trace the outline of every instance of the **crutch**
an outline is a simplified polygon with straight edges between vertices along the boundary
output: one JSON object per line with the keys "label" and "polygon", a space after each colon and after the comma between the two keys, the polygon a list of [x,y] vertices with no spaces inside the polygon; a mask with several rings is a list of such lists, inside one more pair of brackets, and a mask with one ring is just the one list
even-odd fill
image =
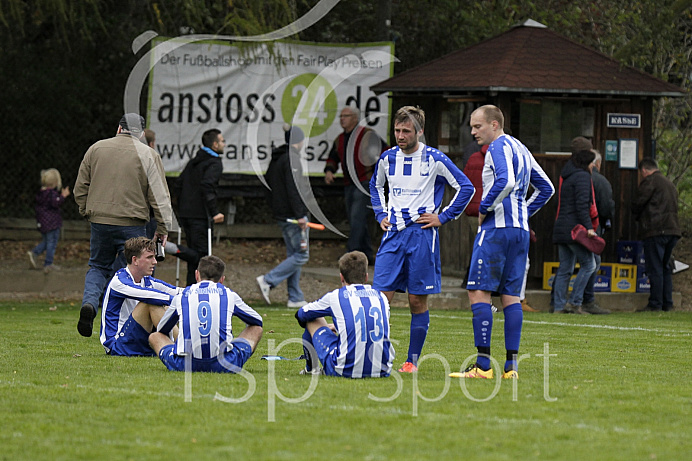
{"label": "crutch", "polygon": [[[173,225],[172,227],[177,229],[177,244],[179,248],[181,244],[181,238],[182,230],[174,214],[173,217]],[[180,279],[180,258],[176,258],[176,278],[175,276],[176,283],[176,287],[181,286],[179,285]]]}
{"label": "crutch", "polygon": [[208,238],[208,256],[212,255],[212,219],[207,212],[208,230],[207,234]]}
{"label": "crutch", "polygon": [[[179,285],[180,275],[180,258],[176,258],[176,287],[180,286]],[[182,233],[180,227],[178,228],[177,243],[179,247],[181,244],[181,235]]]}

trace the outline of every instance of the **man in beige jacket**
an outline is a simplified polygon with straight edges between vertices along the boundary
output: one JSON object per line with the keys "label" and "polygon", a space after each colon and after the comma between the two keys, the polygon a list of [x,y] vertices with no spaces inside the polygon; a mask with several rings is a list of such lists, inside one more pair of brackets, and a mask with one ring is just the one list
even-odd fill
{"label": "man in beige jacket", "polygon": [[115,271],[125,265],[121,255],[126,239],[145,235],[145,225],[149,218],[149,208],[153,210],[157,226],[155,239],[161,239],[165,245],[168,229],[172,224],[172,209],[161,158],[157,152],[146,145],[144,135],[145,119],[138,114],[130,113],[122,117],[115,137],[98,141],[89,148],[82,161],[74,189],[74,197],[81,215],[90,221],[91,228],[89,269],[86,275],[82,305],[77,329],[81,335],[88,337],[92,335],[93,323],[105,287]]}

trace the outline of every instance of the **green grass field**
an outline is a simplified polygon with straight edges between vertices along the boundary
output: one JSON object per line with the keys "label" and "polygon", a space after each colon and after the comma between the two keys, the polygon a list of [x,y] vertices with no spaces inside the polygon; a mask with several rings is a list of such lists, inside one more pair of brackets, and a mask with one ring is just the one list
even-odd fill
{"label": "green grass field", "polygon": [[[39,302],[1,302],[0,307],[0,406],[2,421],[0,459],[245,459],[268,460],[297,459],[566,459],[583,460],[684,459],[692,453],[692,367],[691,359],[692,313],[617,314],[608,316],[560,316],[536,314],[525,315],[519,381],[463,381],[447,378],[448,370],[456,371],[474,353],[470,311],[432,311],[430,329],[419,374],[360,380],[298,376],[303,362],[289,361],[267,362],[259,358],[269,352],[296,358],[302,351],[296,342],[278,346],[301,333],[290,309],[275,307],[257,309],[265,318],[265,336],[246,367],[249,375],[184,374],[168,372],[157,358],[106,357],[97,337],[83,338],[76,333],[77,304]],[[398,340],[396,366],[405,359],[408,342],[409,313],[397,308],[392,313],[392,339]],[[504,359],[502,314],[495,316],[492,350],[501,365]]]}

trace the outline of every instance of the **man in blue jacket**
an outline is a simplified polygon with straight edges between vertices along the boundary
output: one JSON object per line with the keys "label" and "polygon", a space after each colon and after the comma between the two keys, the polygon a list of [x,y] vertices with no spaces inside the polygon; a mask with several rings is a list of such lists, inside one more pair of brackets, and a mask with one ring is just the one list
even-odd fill
{"label": "man in blue jacket", "polygon": [[221,156],[225,145],[224,137],[218,129],[212,129],[205,132],[202,137],[202,146],[193,159],[188,162],[176,184],[176,190],[178,197],[178,217],[185,234],[187,247],[197,252],[197,257],[188,262],[188,266],[186,284],[191,285],[196,283],[195,272],[200,258],[208,253],[208,229],[215,223],[223,223],[224,215],[218,211],[217,196],[217,188],[223,169]]}

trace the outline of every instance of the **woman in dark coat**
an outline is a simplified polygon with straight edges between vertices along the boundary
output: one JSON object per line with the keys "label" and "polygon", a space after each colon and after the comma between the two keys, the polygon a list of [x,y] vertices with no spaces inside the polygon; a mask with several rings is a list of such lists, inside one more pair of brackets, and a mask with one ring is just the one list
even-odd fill
{"label": "woman in dark coat", "polygon": [[[585,150],[575,153],[563,168],[561,173],[558,208],[557,215],[553,231],[553,243],[557,244],[560,264],[553,282],[554,298],[554,313],[575,313],[582,314],[582,304],[584,289],[591,275],[596,269],[594,254],[585,247],[573,240],[571,234],[572,229],[579,223],[587,229],[589,237],[597,236],[590,215],[590,208],[593,201],[593,192],[590,165],[594,158],[594,152]],[[575,267],[575,262],[579,262],[580,268],[574,282],[572,291],[568,300],[568,291],[569,283]]]}

